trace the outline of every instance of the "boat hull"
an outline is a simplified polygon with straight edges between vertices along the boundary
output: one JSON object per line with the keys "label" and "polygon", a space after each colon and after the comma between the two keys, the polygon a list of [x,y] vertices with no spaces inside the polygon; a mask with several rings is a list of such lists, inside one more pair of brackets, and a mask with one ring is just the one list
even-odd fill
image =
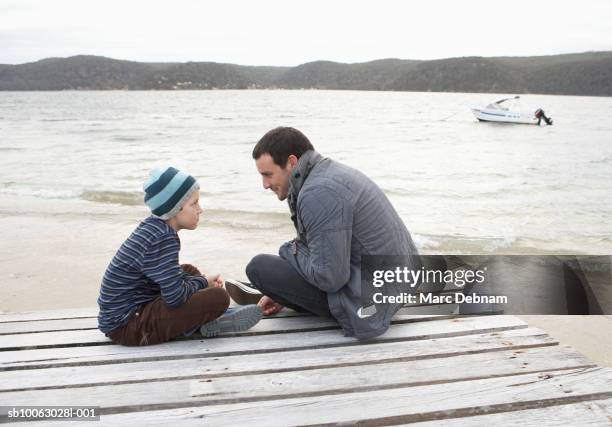
{"label": "boat hull", "polygon": [[522,113],[506,111],[481,109],[473,108],[472,111],[476,118],[480,121],[505,123],[528,124],[538,125],[538,120],[534,114],[528,115]]}

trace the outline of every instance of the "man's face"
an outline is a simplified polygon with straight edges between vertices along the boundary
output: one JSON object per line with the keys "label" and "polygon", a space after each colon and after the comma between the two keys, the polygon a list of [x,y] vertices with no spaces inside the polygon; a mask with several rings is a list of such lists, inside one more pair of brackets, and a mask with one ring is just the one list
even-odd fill
{"label": "man's face", "polygon": [[265,153],[256,160],[256,167],[262,178],[263,188],[272,190],[277,195],[278,199],[282,201],[286,199],[288,194],[290,174],[297,163],[297,159],[294,155],[290,155],[288,159],[287,164],[283,167],[278,166],[274,161],[271,155]]}

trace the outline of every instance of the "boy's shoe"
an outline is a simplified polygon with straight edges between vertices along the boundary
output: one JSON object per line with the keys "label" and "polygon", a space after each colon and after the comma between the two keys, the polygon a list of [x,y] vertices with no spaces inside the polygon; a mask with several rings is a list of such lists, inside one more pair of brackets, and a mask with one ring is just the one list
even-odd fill
{"label": "boy's shoe", "polygon": [[225,287],[230,296],[236,303],[240,305],[244,305],[257,304],[263,295],[248,282],[242,282],[234,280],[225,280]]}
{"label": "boy's shoe", "polygon": [[262,316],[262,311],[257,305],[248,305],[240,308],[230,308],[222,315],[218,318],[201,326],[200,332],[203,337],[214,337],[222,333],[226,333],[246,331],[258,323]]}

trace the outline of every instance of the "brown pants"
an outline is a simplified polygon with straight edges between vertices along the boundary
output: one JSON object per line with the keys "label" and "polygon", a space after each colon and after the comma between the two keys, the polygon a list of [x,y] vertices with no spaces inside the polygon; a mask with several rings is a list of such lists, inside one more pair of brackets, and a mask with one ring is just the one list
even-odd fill
{"label": "brown pants", "polygon": [[195,293],[181,306],[174,308],[168,307],[160,297],[138,308],[136,312],[132,314],[127,324],[106,334],[113,342],[128,346],[139,346],[157,344],[166,342],[187,332],[220,316],[229,306],[229,296],[224,288],[206,288]]}

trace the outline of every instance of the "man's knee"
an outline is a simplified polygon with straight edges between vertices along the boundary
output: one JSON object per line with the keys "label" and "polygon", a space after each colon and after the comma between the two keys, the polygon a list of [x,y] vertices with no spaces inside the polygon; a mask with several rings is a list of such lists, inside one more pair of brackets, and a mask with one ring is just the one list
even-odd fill
{"label": "man's knee", "polygon": [[260,273],[265,270],[266,266],[269,262],[268,258],[271,255],[259,254],[254,257],[246,266],[246,274],[249,279],[251,283],[257,283],[259,278]]}

